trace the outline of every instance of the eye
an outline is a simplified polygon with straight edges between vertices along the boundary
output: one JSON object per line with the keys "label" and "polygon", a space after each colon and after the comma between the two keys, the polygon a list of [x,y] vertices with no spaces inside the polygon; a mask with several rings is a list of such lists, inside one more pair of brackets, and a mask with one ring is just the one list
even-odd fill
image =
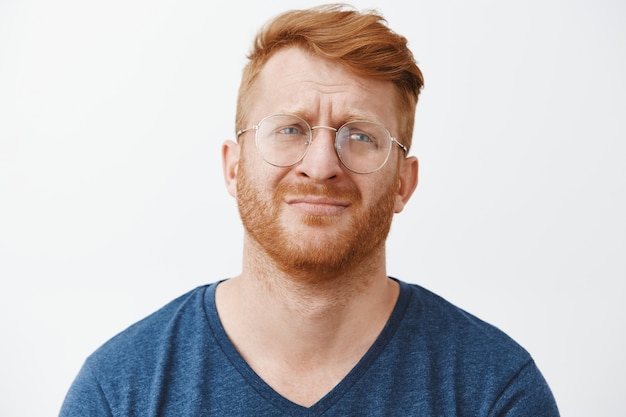
{"label": "eye", "polygon": [[287,126],[277,129],[277,133],[279,134],[288,135],[299,135],[303,133],[303,129],[299,126],[292,125],[294,126]]}
{"label": "eye", "polygon": [[370,135],[364,132],[351,132],[350,135],[350,140],[354,140],[360,142],[374,142],[374,138]]}
{"label": "eye", "polygon": [[297,143],[308,140],[309,136],[309,131],[307,126],[300,123],[290,123],[289,121],[285,124],[281,124],[273,128],[271,136],[274,141]]}

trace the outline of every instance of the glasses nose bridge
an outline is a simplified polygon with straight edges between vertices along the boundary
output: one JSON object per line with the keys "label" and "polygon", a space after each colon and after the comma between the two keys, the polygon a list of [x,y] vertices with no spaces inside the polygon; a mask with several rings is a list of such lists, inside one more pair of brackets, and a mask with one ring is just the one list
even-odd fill
{"label": "glasses nose bridge", "polygon": [[311,129],[311,141],[313,141],[314,135],[316,130],[322,129],[331,130],[335,134],[333,139],[336,140],[336,136],[338,131],[339,130],[335,128],[330,126],[319,125],[317,126],[313,126],[309,129]]}

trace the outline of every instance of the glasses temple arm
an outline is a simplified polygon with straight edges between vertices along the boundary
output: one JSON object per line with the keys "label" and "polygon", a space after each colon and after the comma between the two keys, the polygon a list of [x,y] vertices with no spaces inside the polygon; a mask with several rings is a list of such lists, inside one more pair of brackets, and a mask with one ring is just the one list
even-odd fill
{"label": "glasses temple arm", "polygon": [[399,146],[404,152],[406,155],[408,152],[408,150],[406,146],[399,142],[396,138],[392,137],[391,136],[391,140]]}

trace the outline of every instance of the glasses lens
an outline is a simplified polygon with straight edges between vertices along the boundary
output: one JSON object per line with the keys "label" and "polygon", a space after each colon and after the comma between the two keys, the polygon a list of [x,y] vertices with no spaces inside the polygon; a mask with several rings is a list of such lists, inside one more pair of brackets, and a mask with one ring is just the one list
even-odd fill
{"label": "glasses lens", "polygon": [[311,130],[307,122],[297,116],[289,115],[273,115],[262,120],[258,127],[256,141],[257,148],[261,156],[264,160],[272,165],[283,167],[294,165],[302,159],[306,153],[311,137]]}
{"label": "glasses lens", "polygon": [[391,141],[389,132],[383,127],[375,123],[367,122],[353,122],[345,125],[338,131],[336,146],[338,155],[343,164],[349,169],[358,173],[369,173],[377,170],[383,166],[389,157]]}

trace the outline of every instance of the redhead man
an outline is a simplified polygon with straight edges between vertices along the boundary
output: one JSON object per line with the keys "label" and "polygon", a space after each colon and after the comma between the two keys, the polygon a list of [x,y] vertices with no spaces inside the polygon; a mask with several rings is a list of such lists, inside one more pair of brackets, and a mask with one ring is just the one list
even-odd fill
{"label": "redhead man", "polygon": [[387,276],[385,244],[394,213],[401,212],[417,186],[418,160],[409,154],[416,106],[424,80],[404,37],[391,31],[382,17],[371,11],[359,12],[344,6],[332,5],[288,12],[273,19],[258,34],[241,82],[236,119],[236,141],[227,141],[222,148],[223,168],[227,190],[236,199],[244,228],[243,263],[240,275],[192,290],[112,339],[89,357],[68,393],[61,416],[395,416],[559,416],[550,389],[528,353],[502,332],[421,287]]}

